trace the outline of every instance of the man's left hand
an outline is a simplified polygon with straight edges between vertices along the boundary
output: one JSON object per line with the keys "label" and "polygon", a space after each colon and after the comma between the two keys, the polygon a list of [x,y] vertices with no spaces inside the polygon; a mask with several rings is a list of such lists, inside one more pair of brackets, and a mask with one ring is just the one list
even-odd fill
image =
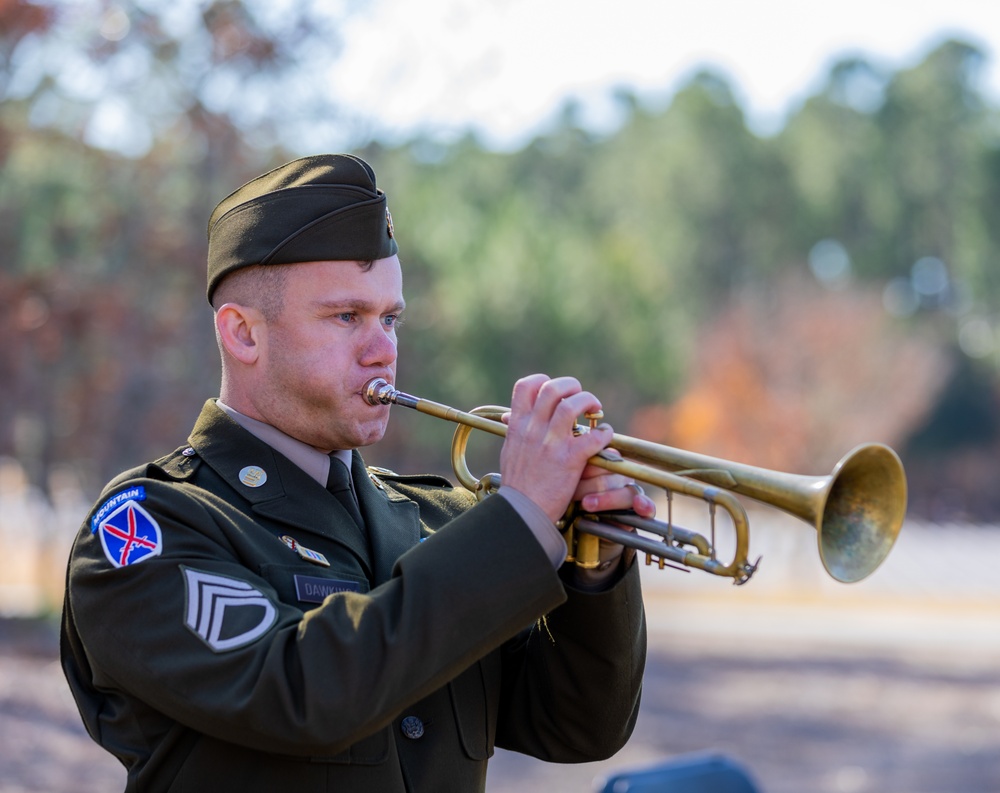
{"label": "man's left hand", "polygon": [[[596,513],[619,510],[632,510],[638,515],[645,518],[655,518],[656,507],[654,503],[631,478],[621,474],[613,473],[593,465],[588,465],[584,470],[574,496],[584,510]],[[574,572],[575,584],[586,589],[601,589],[615,576],[621,559],[626,550],[624,546],[605,539],[600,539],[600,565],[593,569],[576,568]],[[625,558],[625,563],[630,565],[635,551],[629,548]],[[607,450],[607,454],[620,457],[615,450]]]}

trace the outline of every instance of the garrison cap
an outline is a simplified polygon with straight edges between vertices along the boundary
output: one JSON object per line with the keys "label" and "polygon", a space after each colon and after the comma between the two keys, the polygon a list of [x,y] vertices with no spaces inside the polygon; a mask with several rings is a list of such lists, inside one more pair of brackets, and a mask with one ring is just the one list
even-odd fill
{"label": "garrison cap", "polygon": [[375,173],[367,163],[352,155],[328,154],[301,158],[285,164],[243,185],[222,201],[213,212],[208,225],[208,301],[224,276],[240,268],[255,265],[288,264],[316,261],[364,261],[390,257],[398,251],[385,195],[376,185]]}

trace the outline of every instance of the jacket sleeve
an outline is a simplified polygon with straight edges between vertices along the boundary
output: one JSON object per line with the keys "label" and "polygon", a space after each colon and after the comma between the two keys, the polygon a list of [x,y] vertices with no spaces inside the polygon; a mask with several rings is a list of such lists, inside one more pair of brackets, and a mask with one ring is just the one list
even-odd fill
{"label": "jacket sleeve", "polygon": [[90,675],[74,688],[105,693],[103,709],[87,724],[92,733],[129,710],[115,705],[127,697],[198,731],[245,747],[298,756],[332,755],[385,726],[403,708],[430,693],[566,599],[565,590],[547,558],[512,508],[503,499],[490,499],[464,513],[398,559],[391,580],[371,591],[330,594],[318,608],[306,612],[281,602],[269,582],[239,560],[231,534],[219,527],[236,521],[224,502],[148,478],[133,483],[145,489],[142,508],[162,533],[161,549],[140,562],[116,567],[103,548],[99,533],[84,525],[71,556],[64,622],[74,637],[64,643],[66,675]]}
{"label": "jacket sleeve", "polygon": [[639,578],[639,565],[633,562],[621,579],[608,591],[593,593],[577,591],[567,586],[568,600],[536,623],[533,629],[505,648],[497,739],[497,745],[553,762],[588,762],[608,758],[624,745],[632,733],[638,714],[646,650],[646,630]]}

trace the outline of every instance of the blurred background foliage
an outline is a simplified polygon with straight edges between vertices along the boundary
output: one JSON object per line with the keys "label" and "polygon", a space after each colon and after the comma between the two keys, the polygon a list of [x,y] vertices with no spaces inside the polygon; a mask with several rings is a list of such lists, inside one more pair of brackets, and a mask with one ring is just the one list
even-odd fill
{"label": "blurred background foliage", "polygon": [[[937,520],[995,521],[1000,516],[998,398],[1000,355],[1000,117],[977,87],[984,54],[962,41],[943,42],[914,67],[890,73],[856,56],[833,65],[823,88],[791,112],[783,129],[766,138],[752,133],[726,75],[703,71],[659,103],[619,89],[622,124],[611,134],[589,132],[569,102],[550,129],[517,152],[492,152],[474,138],[379,143],[325,91],[324,75],[336,65],[338,23],[352,13],[352,4],[106,0],[0,1],[0,456],[16,458],[43,493],[71,475],[91,498],[111,475],[183,444],[202,401],[218,393],[218,359],[204,287],[205,227],[211,208],[234,188],[267,168],[347,139],[376,169],[394,217],[409,304],[397,379],[402,389],[463,408],[507,401],[513,380],[528,372],[572,373],[600,396],[615,429],[698,451],[792,472],[825,474],[855,442],[879,439],[901,451],[911,479],[911,515]],[[365,459],[402,470],[449,471],[449,426],[398,414],[388,435]]]}

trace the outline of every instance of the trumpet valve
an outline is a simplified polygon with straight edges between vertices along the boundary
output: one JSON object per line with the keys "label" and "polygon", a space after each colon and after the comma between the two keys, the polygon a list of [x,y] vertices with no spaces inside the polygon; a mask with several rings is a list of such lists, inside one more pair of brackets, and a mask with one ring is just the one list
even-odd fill
{"label": "trumpet valve", "polygon": [[585,426],[580,424],[576,424],[573,429],[574,436],[579,436],[588,433],[597,428],[598,424],[604,417],[603,411],[585,413],[583,417],[589,423]]}
{"label": "trumpet valve", "polygon": [[592,569],[597,568],[600,564],[600,538],[591,534],[581,532],[576,534],[575,541],[576,546],[575,551],[575,562],[577,566],[587,569]]}

